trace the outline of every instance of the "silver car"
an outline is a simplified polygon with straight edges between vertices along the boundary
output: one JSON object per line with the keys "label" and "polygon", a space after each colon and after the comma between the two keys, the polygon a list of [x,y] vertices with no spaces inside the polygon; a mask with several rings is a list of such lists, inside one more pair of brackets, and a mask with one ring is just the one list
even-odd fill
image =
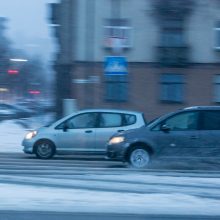
{"label": "silver car", "polygon": [[106,153],[106,144],[108,140],[114,133],[121,132],[125,130],[137,128],[145,125],[145,122],[143,114],[139,112],[118,110],[96,109],[86,110],[75,113],[61,119],[50,125],[28,133],[25,137],[22,143],[24,147],[23,152],[31,154],[36,154],[37,158],[46,159],[53,157],[56,154],[92,153]]}
{"label": "silver car", "polygon": [[129,162],[132,166],[141,168],[147,166],[150,160],[154,157],[164,156],[185,158],[190,157],[202,157],[207,158],[220,157],[220,106],[199,106],[197,107],[191,107],[168,114],[161,117],[148,124],[148,125],[134,130],[121,132],[113,136],[109,141],[107,145],[107,156],[112,159],[117,159],[123,161]]}

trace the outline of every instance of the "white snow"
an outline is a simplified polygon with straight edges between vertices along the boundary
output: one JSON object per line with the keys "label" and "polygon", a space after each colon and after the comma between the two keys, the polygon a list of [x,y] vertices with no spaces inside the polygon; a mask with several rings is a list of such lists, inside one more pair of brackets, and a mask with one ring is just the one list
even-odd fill
{"label": "white snow", "polygon": [[220,215],[220,201],[214,199],[200,198],[193,196],[185,195],[180,193],[176,194],[168,193],[170,194],[146,194],[111,192],[94,191],[90,190],[69,189],[65,189],[44,187],[40,187],[4,184],[0,184],[0,210],[24,210],[39,211],[37,210],[46,211],[79,212],[95,212],[116,213],[139,214],[181,214],[185,215],[189,214],[194,215],[198,214],[201,215]]}
{"label": "white snow", "polygon": [[21,142],[25,135],[28,131],[21,127],[21,125],[17,124],[13,121],[4,121],[0,123],[0,152],[22,152]]}
{"label": "white snow", "polygon": [[[26,133],[31,130],[36,129],[46,124],[53,119],[53,115],[42,115],[44,116],[40,116],[26,119],[14,120],[6,120],[1,122],[0,125],[0,152],[14,153],[15,152],[23,152],[22,149],[21,143]],[[23,125],[22,124],[26,125],[26,129]]]}

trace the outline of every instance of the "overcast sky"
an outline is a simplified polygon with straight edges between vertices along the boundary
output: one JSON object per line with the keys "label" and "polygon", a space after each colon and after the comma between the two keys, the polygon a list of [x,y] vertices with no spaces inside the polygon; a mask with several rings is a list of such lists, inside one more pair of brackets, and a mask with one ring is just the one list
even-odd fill
{"label": "overcast sky", "polygon": [[54,39],[50,28],[48,25],[49,21],[48,9],[47,3],[57,2],[60,0],[0,0],[0,17],[7,17],[9,20],[7,25],[8,25],[7,35],[13,43],[13,46],[19,49],[23,49],[27,51],[32,54],[37,54],[47,59],[51,58],[51,54],[55,49]]}

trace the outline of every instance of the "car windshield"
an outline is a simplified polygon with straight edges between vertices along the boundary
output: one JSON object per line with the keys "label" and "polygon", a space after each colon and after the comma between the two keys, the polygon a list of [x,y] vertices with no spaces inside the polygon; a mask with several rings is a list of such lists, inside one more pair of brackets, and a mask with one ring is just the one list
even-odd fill
{"label": "car windshield", "polygon": [[148,126],[149,126],[153,123],[159,119],[159,117],[156,117],[156,118],[150,121],[145,125]]}
{"label": "car windshield", "polygon": [[151,128],[152,128],[160,122],[164,120],[166,118],[173,114],[175,112],[172,112],[164,115],[160,115],[162,116],[157,117],[151,121],[146,125]]}

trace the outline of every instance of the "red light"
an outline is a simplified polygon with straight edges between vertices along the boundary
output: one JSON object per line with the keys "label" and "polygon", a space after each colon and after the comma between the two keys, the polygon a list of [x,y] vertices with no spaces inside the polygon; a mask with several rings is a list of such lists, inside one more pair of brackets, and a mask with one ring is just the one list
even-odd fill
{"label": "red light", "polygon": [[10,69],[9,71],[8,69],[8,74],[13,75],[15,75],[19,73],[19,71],[18,70],[14,70]]}
{"label": "red light", "polygon": [[29,93],[35,95],[37,95],[41,93],[39,90],[30,90]]}

